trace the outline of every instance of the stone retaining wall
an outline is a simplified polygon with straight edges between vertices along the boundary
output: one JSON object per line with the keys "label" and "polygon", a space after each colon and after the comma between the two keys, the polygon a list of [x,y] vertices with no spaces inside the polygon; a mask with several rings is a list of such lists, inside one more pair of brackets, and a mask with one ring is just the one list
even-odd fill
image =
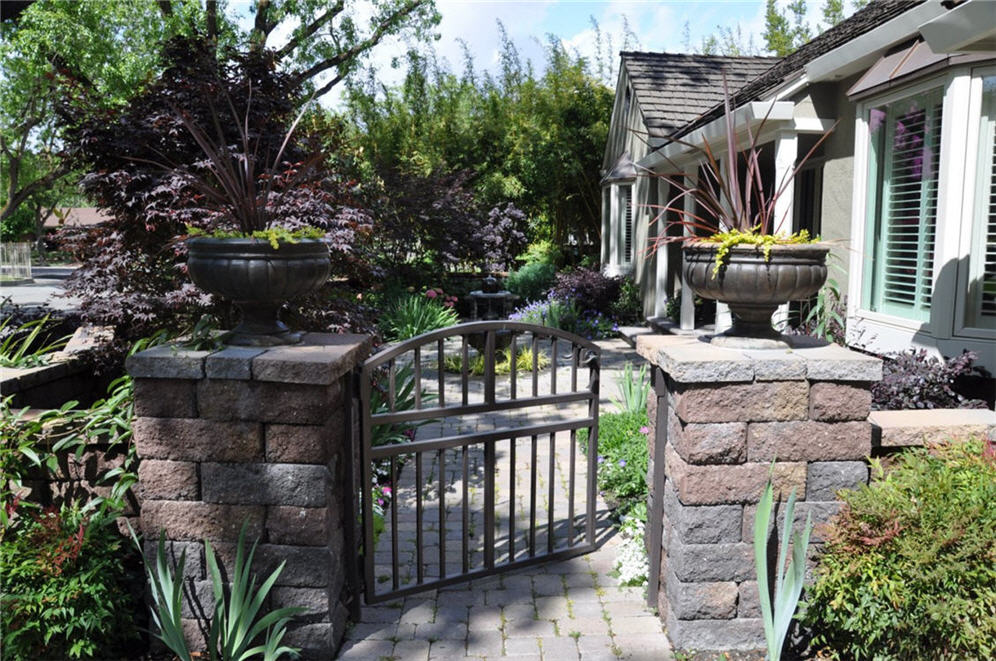
{"label": "stone retaining wall", "polygon": [[648,526],[651,558],[660,557],[657,605],[675,650],[757,650],[765,647],[753,558],[753,523],[760,494],[771,473],[776,491],[783,499],[794,489],[799,500],[795,524],[800,527],[809,513],[816,524],[827,520],[839,508],[833,493],[868,481],[866,459],[871,452],[870,383],[881,378],[881,361],[834,346],[797,348],[791,351],[750,351],[716,348],[691,336],[652,336],[637,338],[637,351],[654,365],[655,397],[650,397],[649,412],[652,424],[651,475],[656,475],[651,512],[660,514],[659,538],[652,539],[655,526]]}
{"label": "stone retaining wall", "polygon": [[206,573],[203,540],[210,540],[224,566],[230,571],[240,530],[245,522],[249,541],[259,540],[255,569],[261,580],[283,560],[287,563],[272,592],[269,607],[302,606],[309,612],[295,620],[284,643],[302,648],[308,658],[331,658],[341,642],[352,592],[348,582],[354,575],[355,543],[352,537],[353,500],[356,490],[351,478],[351,370],[371,349],[367,336],[309,334],[302,345],[264,349],[232,347],[213,353],[162,346],[131,356],[126,367],[135,380],[134,440],[141,460],[138,491],[142,501],[141,527],[145,536],[147,557],[152,558],[160,531],[165,532],[169,552],[176,558],[186,550],[188,591],[200,603],[185,605],[184,622],[194,649],[204,649],[205,613],[210,614],[212,605],[210,579]]}

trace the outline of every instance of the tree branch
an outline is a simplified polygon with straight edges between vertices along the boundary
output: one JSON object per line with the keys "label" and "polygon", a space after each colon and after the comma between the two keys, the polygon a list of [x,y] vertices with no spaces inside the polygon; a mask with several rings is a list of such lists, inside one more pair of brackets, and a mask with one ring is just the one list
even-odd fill
{"label": "tree branch", "polygon": [[[428,0],[410,0],[381,21],[371,35],[366,39],[332,57],[318,62],[296,75],[296,84],[300,85],[318,74],[331,68],[338,68],[351,61],[361,54],[377,45],[395,24],[428,3]],[[341,71],[335,82],[341,81],[345,74]],[[327,85],[322,88],[326,90],[331,88]]]}
{"label": "tree branch", "polygon": [[5,204],[0,212],[0,219],[5,219],[15,210],[28,198],[40,189],[48,187],[55,183],[59,179],[69,173],[69,168],[64,165],[60,165],[59,167],[40,178],[28,184],[18,191],[12,192]]}
{"label": "tree branch", "polygon": [[342,81],[346,74],[339,74],[330,81],[322,87],[317,90],[314,95],[315,99],[316,98],[320,97],[329,91],[337,84]]}
{"label": "tree branch", "polygon": [[207,38],[214,43],[217,39],[218,33],[218,5],[217,0],[206,0],[205,6],[206,18]]}
{"label": "tree branch", "polygon": [[253,28],[250,39],[250,46],[253,51],[262,51],[269,35],[276,26],[277,23],[269,20],[270,11],[272,7],[271,0],[258,0],[256,10],[256,14]]}
{"label": "tree branch", "polygon": [[168,17],[173,15],[173,9],[171,0],[158,0],[157,4],[159,8],[162,15]]}
{"label": "tree branch", "polygon": [[291,53],[296,48],[306,39],[310,37],[325,25],[329,23],[339,14],[344,10],[345,0],[338,0],[334,6],[317,18],[300,33],[287,42],[288,43],[277,52],[276,57],[279,60]]}

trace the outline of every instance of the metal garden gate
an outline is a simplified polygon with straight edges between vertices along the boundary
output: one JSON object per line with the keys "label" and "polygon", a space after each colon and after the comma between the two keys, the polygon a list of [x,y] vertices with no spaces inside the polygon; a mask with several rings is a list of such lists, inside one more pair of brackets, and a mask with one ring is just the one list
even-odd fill
{"label": "metal garden gate", "polygon": [[[472,322],[432,332],[386,348],[364,362],[360,376],[360,395],[364,581],[366,603],[373,603],[546,561],[583,554],[594,550],[600,350],[593,342],[557,329],[510,321]],[[587,370],[587,383],[579,384],[579,374]],[[578,433],[588,438],[579,451]]]}

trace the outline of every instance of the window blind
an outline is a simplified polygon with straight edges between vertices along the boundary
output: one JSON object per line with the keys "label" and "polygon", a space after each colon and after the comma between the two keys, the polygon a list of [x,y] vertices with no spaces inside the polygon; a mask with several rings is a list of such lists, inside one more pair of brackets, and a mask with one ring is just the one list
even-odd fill
{"label": "window blind", "polygon": [[930,311],[937,203],[939,159],[942,113],[942,99],[939,90],[908,98],[870,110],[869,125],[873,142],[873,167],[875,247],[871,309],[919,320],[928,320]]}

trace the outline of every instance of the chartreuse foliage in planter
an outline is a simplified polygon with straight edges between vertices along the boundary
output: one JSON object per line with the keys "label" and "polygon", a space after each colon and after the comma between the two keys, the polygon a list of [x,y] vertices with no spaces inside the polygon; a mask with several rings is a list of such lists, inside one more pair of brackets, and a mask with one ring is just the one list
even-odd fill
{"label": "chartreuse foliage in planter", "polygon": [[996,659],[996,444],[976,439],[929,449],[907,450],[887,472],[879,461],[873,461],[873,484],[840,494],[845,506],[826,532],[826,550],[816,571],[816,582],[808,592],[805,625],[814,635],[814,646],[834,659],[930,660]]}
{"label": "chartreuse foliage in planter", "polygon": [[235,230],[215,229],[210,231],[187,225],[187,231],[190,238],[240,239],[253,238],[267,241],[274,250],[279,249],[280,243],[296,243],[304,239],[320,239],[326,234],[323,230],[312,227],[305,227],[293,230],[278,226],[269,227],[265,229],[248,232]]}
{"label": "chartreuse foliage in planter", "polygon": [[798,232],[790,234],[779,233],[775,234],[762,233],[759,227],[755,227],[746,231],[732,229],[717,233],[702,239],[704,241],[718,244],[712,276],[717,277],[722,267],[728,262],[729,252],[732,247],[739,245],[752,245],[760,247],[763,252],[765,261],[770,261],[771,250],[777,245],[794,245],[818,242],[821,237],[811,238],[807,230],[803,229]]}

